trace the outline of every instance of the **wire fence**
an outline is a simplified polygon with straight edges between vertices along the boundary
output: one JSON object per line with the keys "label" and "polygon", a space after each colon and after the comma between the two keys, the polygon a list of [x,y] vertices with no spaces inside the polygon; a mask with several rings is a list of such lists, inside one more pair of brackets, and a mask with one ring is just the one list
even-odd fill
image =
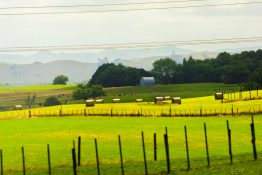
{"label": "wire fence", "polygon": [[37,110],[37,109],[18,111],[9,111],[6,113],[1,113],[1,117],[6,119],[11,118],[19,118],[42,117],[56,117],[61,116],[59,117],[74,116],[103,116],[120,117],[118,116],[127,117],[190,117],[219,116],[229,116],[253,115],[262,114],[262,105],[258,104],[251,107],[246,107],[242,108],[241,106],[237,107],[233,106],[225,108],[208,108],[200,107],[197,109],[190,109],[186,108],[182,109],[177,109],[173,107],[169,106],[165,106],[162,108],[156,107],[156,109],[152,108],[140,107],[129,109],[122,108],[124,109],[104,108],[92,108],[70,109],[51,109],[43,110],[45,109]]}
{"label": "wire fence", "polygon": [[157,174],[162,172],[167,173],[171,171],[187,170],[209,166],[224,165],[253,160],[257,160],[258,154],[262,152],[261,142],[261,138],[256,138],[255,133],[255,124],[252,117],[251,123],[246,125],[245,131],[239,139],[236,132],[238,126],[231,125],[228,121],[227,129],[225,133],[216,133],[215,129],[208,127],[204,122],[203,129],[202,135],[191,132],[186,126],[180,130],[172,130],[172,128],[163,128],[162,133],[141,133],[141,135],[116,135],[109,138],[103,135],[72,138],[72,142],[59,143],[59,140],[51,145],[47,144],[36,144],[32,143],[25,146],[9,145],[1,144],[0,157],[0,161],[1,175],[6,174],[10,175],[23,174],[37,174],[41,175],[60,174],[117,174]]}

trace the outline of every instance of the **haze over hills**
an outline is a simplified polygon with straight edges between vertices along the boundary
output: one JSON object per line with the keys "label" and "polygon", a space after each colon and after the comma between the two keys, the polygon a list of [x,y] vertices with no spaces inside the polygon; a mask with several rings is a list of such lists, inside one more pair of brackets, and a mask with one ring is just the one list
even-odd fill
{"label": "haze over hills", "polygon": [[[92,53],[93,52],[73,53],[58,53],[43,51],[31,55],[13,54],[0,54],[0,82],[7,83],[11,85],[41,84],[52,83],[53,78],[59,74],[63,74],[69,77],[71,83],[77,83],[89,80],[98,67],[103,64],[111,62],[117,64],[121,63],[126,66],[141,68],[151,71],[153,62],[161,58],[169,57],[173,59],[178,63],[182,63],[184,58],[188,58],[191,56],[196,59],[215,58],[219,52],[214,52],[206,51],[196,52],[184,49],[173,47],[160,47],[162,48],[134,49],[110,49]],[[245,49],[235,49],[231,52],[239,52]],[[245,50],[255,50],[260,47],[247,49]]]}
{"label": "haze over hills", "polygon": [[110,62],[117,58],[124,59],[143,58],[147,57],[164,56],[178,55],[185,54],[189,54],[193,52],[190,50],[182,49],[174,47],[161,47],[159,48],[151,48],[117,49],[112,49],[102,50],[94,52],[95,51],[90,51],[75,53],[73,52],[69,53],[65,53],[61,52],[59,53],[47,51],[42,51],[32,54],[28,55],[16,54],[0,54],[0,62],[5,62],[19,64],[31,63],[36,62],[40,62],[45,63],[57,60],[74,60],[84,62],[92,63],[96,63],[99,58],[108,58]]}
{"label": "haze over hills", "polygon": [[46,63],[41,63],[37,62],[32,64],[12,64],[0,63],[0,82],[4,82],[13,85],[39,84],[47,83],[51,84],[55,76],[60,75],[58,74],[63,74],[69,77],[71,83],[77,83],[86,80],[90,79],[90,78],[97,68],[97,63],[86,63],[75,61],[69,61],[65,60],[63,61],[57,61]]}

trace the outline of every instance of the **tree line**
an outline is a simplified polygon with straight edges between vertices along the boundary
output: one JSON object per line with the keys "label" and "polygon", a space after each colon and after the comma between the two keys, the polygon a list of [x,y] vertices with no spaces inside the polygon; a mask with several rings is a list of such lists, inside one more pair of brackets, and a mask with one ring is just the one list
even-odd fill
{"label": "tree line", "polygon": [[238,54],[230,54],[225,52],[221,53],[214,59],[197,60],[190,57],[188,60],[184,59],[182,64],[178,64],[173,60],[169,58],[166,58],[158,60],[153,63],[153,68],[151,72],[155,77],[158,83],[162,84],[177,83],[196,83],[213,82],[217,82],[229,84],[244,84],[247,89],[251,89],[260,88],[262,85],[262,50],[255,51],[245,51]]}
{"label": "tree line", "polygon": [[130,86],[138,85],[142,76],[154,76],[158,84],[192,83],[217,82],[231,84],[244,84],[249,89],[260,88],[262,85],[262,50],[258,50],[256,51],[246,51],[236,54],[232,54],[225,52],[221,53],[215,58],[202,60],[198,60],[191,57],[188,59],[184,59],[182,64],[179,64],[174,60],[170,58],[163,58],[158,60],[153,63],[153,67],[151,71],[146,71],[143,69],[129,67],[119,64],[120,65],[110,64],[105,64],[99,67],[92,77],[90,81],[91,84],[99,84],[105,87]]}

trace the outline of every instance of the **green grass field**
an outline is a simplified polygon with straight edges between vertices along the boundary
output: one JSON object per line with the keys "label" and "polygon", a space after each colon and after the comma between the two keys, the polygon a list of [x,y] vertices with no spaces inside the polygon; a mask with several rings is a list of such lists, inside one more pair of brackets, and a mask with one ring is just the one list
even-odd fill
{"label": "green grass field", "polygon": [[[166,174],[166,168],[164,142],[163,136],[166,127],[168,128],[172,174],[258,174],[262,171],[260,155],[262,151],[262,115],[254,116],[259,157],[258,161],[253,161],[250,128],[250,116],[230,116],[232,105],[235,112],[262,112],[261,102],[262,90],[251,92],[252,97],[257,99],[249,100],[249,92],[243,92],[243,101],[239,101],[223,103],[219,100],[215,100],[213,94],[218,91],[229,90],[237,90],[239,86],[210,83],[203,84],[172,85],[148,87],[137,87],[111,88],[105,89],[107,94],[105,98],[106,102],[110,102],[115,97],[120,97],[122,102],[130,102],[115,104],[111,103],[98,104],[94,107],[86,108],[84,104],[71,104],[42,108],[31,109],[32,118],[27,118],[30,110],[12,111],[0,112],[0,147],[3,151],[3,160],[4,174],[22,174],[22,166],[21,147],[24,146],[27,175],[38,175],[47,174],[47,144],[50,144],[51,154],[52,174],[62,175],[67,174],[73,174],[71,150],[73,146],[73,140],[77,141],[78,136],[82,136],[82,166],[78,167],[78,174],[82,175],[89,174],[97,174],[96,165],[94,139],[98,139],[98,149],[101,166],[101,174],[121,174],[119,161],[118,135],[121,135],[124,163],[125,174],[144,174],[143,156],[141,138],[142,130],[145,135],[146,152],[149,174]],[[75,87],[76,86],[51,86],[5,87],[0,90],[2,104],[10,104],[21,101],[29,94],[37,93],[40,101],[49,96],[57,96],[64,100],[70,96]],[[207,117],[157,117],[161,115],[168,115],[170,108],[173,115],[181,113],[198,114],[202,108],[204,114],[208,115],[214,112],[225,112],[229,116]],[[175,105],[168,102],[156,105],[152,102],[155,96],[182,96],[182,105]],[[229,166],[226,120],[229,120],[232,131],[232,140],[234,164]],[[207,168],[203,125],[206,121],[211,161],[211,167]],[[185,124],[187,126],[191,167],[190,171],[187,170],[184,128]],[[153,133],[157,133],[158,161],[153,161]],[[116,114],[122,117],[96,117],[92,116],[102,114],[109,115],[111,110]],[[140,111],[145,117],[123,117],[127,114],[135,114]],[[239,93],[224,95],[228,99],[238,99]],[[138,103],[132,102],[137,98],[144,98],[146,102]],[[68,117],[54,117],[59,115],[60,111]],[[82,117],[85,109],[90,116]],[[38,117],[40,116],[51,116],[49,117]]]}
{"label": "green grass field", "polygon": [[[24,146],[26,159],[27,174],[47,174],[47,161],[46,144],[50,144],[53,174],[72,174],[72,160],[71,155],[72,141],[77,139],[78,135],[82,137],[82,165],[78,170],[80,174],[96,174],[96,168],[94,140],[96,137],[98,141],[99,156],[101,164],[101,174],[120,174],[119,153],[117,136],[121,135],[124,163],[126,174],[144,174],[141,135],[141,131],[144,131],[148,164],[150,174],[158,174],[166,171],[163,137],[166,127],[168,128],[170,149],[171,165],[172,172],[176,174],[187,174],[186,167],[186,153],[185,148],[184,125],[186,125],[188,132],[189,150],[191,161],[191,167],[190,174],[211,174],[216,172],[216,174],[241,174],[259,163],[252,162],[252,150],[250,132],[250,125],[251,119],[247,116],[240,117],[212,117],[194,118],[190,117],[182,118],[157,118],[107,117],[59,117],[4,120],[0,120],[0,138],[1,142],[0,146],[3,151],[3,158],[5,174],[15,174],[22,170],[21,150],[21,146]],[[230,126],[232,130],[232,141],[234,160],[235,165],[229,166],[228,148],[226,126],[226,120],[229,120]],[[257,141],[257,149],[260,154],[262,151],[262,116],[254,116]],[[211,168],[206,168],[204,135],[203,128],[204,121],[207,125],[211,163]],[[158,147],[158,161],[153,162],[153,133],[157,133]],[[260,168],[253,170],[249,170],[255,174],[259,174]]]}

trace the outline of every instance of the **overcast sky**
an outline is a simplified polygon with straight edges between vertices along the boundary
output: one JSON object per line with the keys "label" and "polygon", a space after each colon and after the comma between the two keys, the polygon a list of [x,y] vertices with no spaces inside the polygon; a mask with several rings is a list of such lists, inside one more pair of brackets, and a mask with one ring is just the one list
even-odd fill
{"label": "overcast sky", "polygon": [[[252,5],[244,5],[220,7],[193,8],[141,11],[94,13],[70,14],[44,15],[10,16],[0,16],[0,47],[33,46],[56,45],[70,45],[93,44],[116,43],[142,42],[163,41],[189,40],[200,39],[227,38],[243,37],[262,36],[262,4],[256,4]],[[8,0],[4,1],[0,1],[0,7],[25,6],[67,5],[90,4],[117,3],[142,2],[142,0],[72,0]],[[208,4],[212,3],[214,4],[236,2],[250,2],[255,0],[210,0],[205,2],[183,3],[172,3],[160,5],[150,5],[145,6],[137,5],[127,6],[121,8],[167,7],[170,6],[178,6]],[[115,7],[91,7],[87,8],[80,8],[68,9],[62,8],[47,10],[48,9],[27,10],[23,9],[9,10],[0,10],[0,13],[40,12],[63,11],[101,10],[108,9],[120,9]],[[248,47],[256,45],[262,45],[261,43],[248,43],[240,45],[222,45],[210,46],[204,45],[196,47],[194,46],[188,46],[185,48],[203,50],[213,50],[228,47]],[[151,0],[152,1],[166,1],[164,0]],[[143,0],[143,2],[148,2],[149,0]]]}

